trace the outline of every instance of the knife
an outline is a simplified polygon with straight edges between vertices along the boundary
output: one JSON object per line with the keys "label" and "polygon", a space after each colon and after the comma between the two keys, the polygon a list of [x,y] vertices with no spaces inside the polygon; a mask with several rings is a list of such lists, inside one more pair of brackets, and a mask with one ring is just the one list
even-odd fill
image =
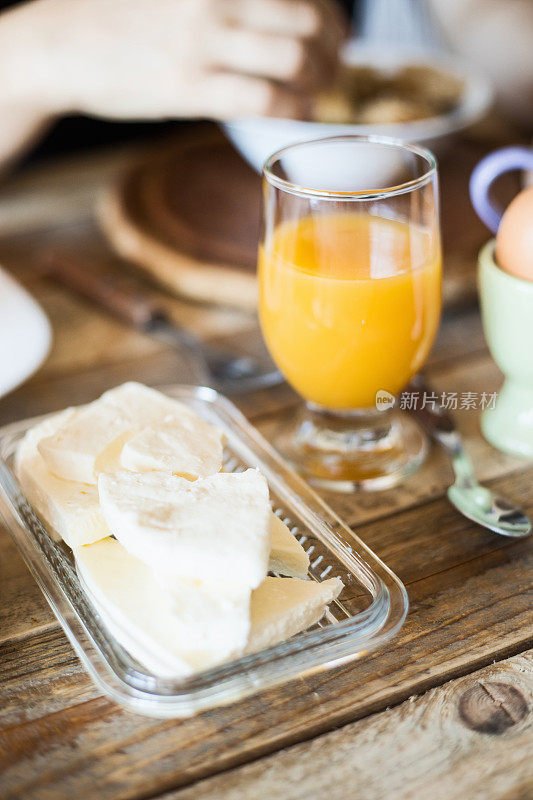
{"label": "knife", "polygon": [[275,385],[283,380],[281,373],[272,365],[262,366],[258,360],[250,356],[236,356],[202,343],[195,335],[173,321],[162,306],[147,292],[141,290],[137,282],[130,277],[112,272],[98,261],[65,249],[48,248],[40,258],[47,275],[83,297],[91,301],[131,327],[168,345],[185,351],[191,359],[202,382],[213,383],[222,390],[231,393],[246,392]]}

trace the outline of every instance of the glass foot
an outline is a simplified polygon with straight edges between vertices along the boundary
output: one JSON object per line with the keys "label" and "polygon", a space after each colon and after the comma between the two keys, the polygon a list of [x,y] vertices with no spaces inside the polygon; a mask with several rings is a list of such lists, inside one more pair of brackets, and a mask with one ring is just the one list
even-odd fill
{"label": "glass foot", "polygon": [[425,459],[428,451],[427,437],[412,418],[397,409],[382,411],[369,409],[360,411],[334,413],[313,405],[309,404],[299,407],[292,418],[285,420],[274,433],[272,444],[311,484],[325,489],[343,492],[380,490],[390,488],[418,469]]}

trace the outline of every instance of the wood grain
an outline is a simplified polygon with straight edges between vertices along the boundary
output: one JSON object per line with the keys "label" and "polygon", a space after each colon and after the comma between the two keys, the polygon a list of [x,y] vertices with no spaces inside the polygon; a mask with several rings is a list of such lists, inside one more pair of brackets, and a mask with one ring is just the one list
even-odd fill
{"label": "wood grain", "polygon": [[238,155],[214,126],[201,134],[179,136],[165,148],[157,147],[140,164],[134,164],[118,183],[103,194],[98,205],[98,216],[102,227],[116,251],[142,268],[155,280],[176,293],[195,299],[255,309],[257,292],[255,274],[260,225],[261,197],[260,178]]}
{"label": "wood grain", "polygon": [[[76,370],[62,377],[34,379],[0,403],[0,420],[7,422],[13,416],[30,416],[92,399],[115,383],[132,378],[154,383],[174,381],[179,365],[171,352],[162,351],[156,356],[148,355],[129,360],[122,359],[115,353],[110,363],[88,369]],[[445,456],[434,448],[422,471],[399,487],[388,492],[350,495],[327,494],[327,500],[339,514],[355,527],[366,521],[378,520],[401,510],[418,507],[430,500],[442,495],[451,478],[451,471]],[[459,425],[474,458],[481,478],[487,479],[521,470],[523,462],[498,453],[478,436],[478,416],[475,412],[462,410],[456,414]],[[465,372],[458,363],[451,367],[444,361],[444,366],[432,369],[435,385],[441,390],[470,388],[491,390],[498,384],[498,374],[491,360],[483,356]],[[294,396],[283,387],[276,391],[238,399],[241,408],[259,424],[259,428],[268,437],[283,413],[292,413],[290,405],[287,412],[281,411]],[[382,524],[365,527],[364,539],[373,547],[379,548],[390,540]],[[21,635],[26,616],[18,614],[4,621],[4,635]],[[446,503],[443,508],[449,513],[438,523],[454,536],[454,513]],[[12,596],[36,593],[28,576],[25,588],[17,584]],[[419,512],[428,525],[435,524],[431,517],[430,506],[424,506]],[[418,543],[413,556],[406,554],[406,562],[419,565]],[[473,549],[467,547],[465,551],[453,551],[459,559],[472,557]],[[513,481],[508,493],[520,500],[519,485]],[[414,510],[412,515],[407,515],[405,525],[409,529],[418,512]],[[388,562],[390,552],[381,550],[380,554]],[[86,313],[88,319],[97,320],[96,312]],[[65,360],[69,348],[68,337],[65,337]],[[423,530],[419,544],[424,546],[426,534]]]}
{"label": "wood grain", "polygon": [[[509,542],[481,531],[451,511],[445,499],[428,503],[423,516],[410,511],[387,518],[386,541],[380,540],[378,525],[364,526],[360,531],[407,583],[412,607],[404,629],[387,649],[354,665],[307,678],[227,708],[218,709],[182,723],[153,721],[134,716],[97,697],[78,703],[90,688],[82,672],[73,672],[73,655],[58,628],[6,642],[0,647],[1,683],[20,704],[9,707],[9,724],[0,730],[0,745],[6,756],[4,779],[11,792],[26,798],[65,797],[73,791],[87,798],[122,798],[149,795],[186,783],[375,712],[472,669],[521,650],[533,643],[533,549],[531,541]],[[533,469],[527,470],[518,488],[528,510],[533,510]],[[49,675],[53,675],[55,708],[59,686],[64,691],[62,708],[51,712]],[[71,752],[57,731],[75,730],[77,749]],[[495,482],[502,493],[517,483],[515,475]],[[38,677],[43,670],[46,678],[40,688]],[[31,719],[26,719],[25,704],[29,705]],[[34,749],[36,740],[42,741],[41,749]]]}
{"label": "wood grain", "polygon": [[[64,407],[68,403],[81,403],[123,380],[135,379],[154,384],[163,384],[187,380],[186,364],[182,358],[149,337],[136,333],[40,275],[36,277],[30,273],[26,281],[53,321],[54,340],[50,356],[38,373],[21,387],[0,400],[0,424]],[[247,315],[185,302],[158,293],[158,298],[177,322],[190,328],[207,341],[215,342],[237,352],[256,349],[260,336],[256,319]],[[438,369],[452,364],[462,364],[487,353],[478,314],[474,311],[465,311],[444,319],[428,364]],[[287,386],[251,397],[235,398],[245,412],[255,419],[263,418],[283,406],[290,408],[299,400]],[[17,264],[28,265],[34,245],[29,245],[6,258],[8,246],[0,238],[0,257],[17,274]],[[494,365],[490,366],[489,385],[497,385],[499,375]]]}
{"label": "wood grain", "polygon": [[0,608],[0,642],[13,639],[51,627],[57,627],[57,622],[42,593],[24,563],[16,547],[9,534],[4,528],[0,528],[0,586],[2,586]]}
{"label": "wood grain", "polygon": [[105,186],[113,184],[126,169],[146,153],[146,143],[134,143],[91,152],[74,154],[46,160],[22,169],[3,181],[0,190],[0,234],[4,237],[20,236],[25,239],[29,232],[36,230],[42,231],[72,224],[79,226],[80,220],[92,217],[97,197]]}
{"label": "wood grain", "polygon": [[459,717],[462,723],[472,730],[478,732],[499,735],[520,722],[529,712],[528,701],[520,691],[511,684],[505,683],[499,680],[488,680],[482,683],[477,682],[463,693],[459,699],[458,708]]}
{"label": "wood grain", "polygon": [[[439,498],[451,475],[443,456],[435,451],[420,478],[389,494],[353,496],[329,495],[328,500],[407,583],[412,605],[408,623],[392,649],[380,658],[378,671],[374,659],[324,678],[308,679],[240,706],[223,709],[181,724],[158,723],[136,718],[101,699],[82,669],[12,546],[4,561],[11,577],[3,603],[4,726],[2,736],[8,752],[17,741],[17,756],[5,763],[10,783],[22,796],[65,796],[73,790],[92,796],[136,796],[137,792],[157,792],[184,783],[300,739],[401,700],[415,689],[438,684],[453,675],[522,647],[531,634],[528,591],[531,566],[529,544],[511,545],[466,523],[445,501]],[[67,334],[59,344],[64,366],[38,377],[0,404],[0,414],[22,416],[93,398],[112,383],[132,377],[151,382],[168,382],[175,357],[164,350],[126,359],[113,340],[106,364],[98,351],[89,370],[68,354],[73,347]],[[431,377],[440,390],[488,389],[497,385],[500,376],[484,352],[478,324],[467,313],[447,327],[435,352]],[[485,477],[510,475],[501,484],[502,490],[532,504],[530,471],[521,472],[522,464],[493,452],[477,435],[477,415],[466,411],[456,416],[469,444],[474,447]],[[293,394],[283,388],[263,397],[240,398],[240,404],[268,434],[272,418],[295,402]],[[64,760],[65,741],[56,731],[75,728],[80,748],[80,758]],[[42,738],[45,731],[48,772],[32,743]],[[85,307],[86,332],[99,315]],[[513,585],[513,593],[488,591],[494,581],[501,588]],[[469,337],[457,335],[462,320]],[[464,352],[458,352],[458,339],[463,342]]]}
{"label": "wood grain", "polygon": [[[317,800],[326,796],[331,800],[341,800],[353,796],[361,800],[382,800],[386,797],[404,800],[500,800],[504,797],[527,798],[533,796],[533,650],[490,666],[417,697],[413,696],[399,706],[272,756],[164,796],[164,800],[200,800],[211,798],[226,800],[242,797],[248,800]],[[478,698],[472,704],[473,713],[483,715],[484,697],[493,703],[492,713],[505,721],[501,728],[486,733],[469,729],[461,718],[461,707],[466,696]],[[516,698],[511,706],[491,694],[495,692]]]}
{"label": "wood grain", "polygon": [[[358,493],[345,495],[328,492],[322,492],[328,503],[351,525],[378,518],[442,495],[452,479],[451,469],[444,453],[434,447],[422,469],[398,486],[384,492]],[[463,360],[458,356],[450,363],[445,359],[433,366],[429,365],[426,372],[437,393],[447,392],[475,392],[479,398],[482,392],[492,393],[498,390],[501,384],[501,375],[491,358],[483,353],[472,360],[468,356]],[[521,471],[526,461],[497,452],[479,434],[479,410],[460,408],[453,414],[481,480],[487,480],[514,471]],[[263,416],[255,421],[262,434],[271,441],[279,428],[295,414],[295,405]]]}
{"label": "wood grain", "polygon": [[[150,720],[124,711],[101,696],[81,666],[5,530],[0,532],[0,797],[30,800],[149,798],[204,780],[181,793],[183,798],[196,797],[273,797],[304,797],[329,795],[392,798],[444,797],[529,799],[531,791],[523,758],[530,713],[520,718],[521,698],[530,699],[518,673],[527,666],[518,658],[492,668],[490,663],[522,653],[533,645],[532,541],[506,541],[470,524],[451,508],[443,495],[451,475],[446,459],[435,449],[423,470],[400,488],[376,495],[327,495],[327,500],[407,584],[411,606],[405,626],[390,646],[354,664],[310,676],[242,703],[214,710],[183,722]],[[0,257],[46,306],[54,324],[55,342],[49,362],[28,383],[0,401],[0,423],[84,402],[119,382],[132,378],[155,384],[182,381],[186,368],[174,353],[110,320],[52,283],[34,267],[35,247],[60,237],[106,254],[86,214],[101,187],[132,161],[104,157],[77,161],[56,172],[54,166],[15,179],[0,192]],[[477,311],[464,309],[445,317],[428,366],[428,375],[439,391],[497,391],[502,378],[487,354]],[[480,437],[478,413],[458,410],[456,417],[480,476],[533,512],[533,466],[495,452]],[[238,348],[254,347],[258,339],[257,322],[249,315],[161,296],[175,317],[207,339]],[[297,397],[287,386],[237,399],[242,410],[269,436],[279,418],[293,413]],[[480,229],[469,229],[465,222],[462,238],[447,238],[447,258],[456,259],[456,268],[473,270]],[[479,790],[472,779],[484,768],[488,777]],[[498,741],[514,749],[506,764]],[[409,703],[408,697],[430,690],[434,693]],[[504,731],[500,734],[479,732],[480,725]],[[34,191],[36,200],[25,207],[24,200]],[[487,669],[479,676],[469,676],[475,669]],[[500,687],[513,686],[521,697]]]}

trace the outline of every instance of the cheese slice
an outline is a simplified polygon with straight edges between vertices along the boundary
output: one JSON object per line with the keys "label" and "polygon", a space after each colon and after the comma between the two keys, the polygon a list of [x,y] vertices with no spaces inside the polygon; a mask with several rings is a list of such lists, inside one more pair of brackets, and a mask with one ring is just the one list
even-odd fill
{"label": "cheese slice", "polygon": [[118,437],[131,438],[147,426],[179,420],[182,425],[188,424],[190,431],[196,431],[202,437],[206,423],[189,407],[155,390],[134,382],[129,382],[105,393],[96,401],[79,409],[55,433],[39,441],[39,450],[50,471],[63,479],[96,485],[98,458],[107,461],[106,453]]}
{"label": "cheese slice", "polygon": [[129,554],[118,541],[108,538],[97,543],[76,549],[74,554],[81,582],[112,634],[135,657],[151,670],[160,675],[186,676],[192,672],[210,667],[242,652],[248,638],[250,623],[250,593],[234,591],[228,595],[204,585],[175,581],[172,591],[168,591],[159,584],[152,569],[142,561]]}
{"label": "cheese slice", "polygon": [[29,502],[46,524],[53,539],[57,540],[61,537],[72,548],[99,540],[111,534],[101,513],[96,486],[59,479],[49,471],[38,449],[39,442],[45,437],[51,436],[71,419],[77,413],[72,409],[68,409],[34,426],[19,444],[15,460],[15,470],[20,484]]}
{"label": "cheese slice", "polygon": [[252,593],[251,610],[251,631],[245,652],[253,652],[269,647],[302,631],[319,621],[325,612],[327,605],[339,595],[343,587],[342,581],[338,578],[332,578],[322,582],[292,578],[280,578],[269,577]]}
{"label": "cheese slice", "polygon": [[102,513],[111,531],[130,553],[150,565],[166,580],[174,577],[211,583],[223,582],[249,589],[256,588],[267,574],[270,539],[269,533],[270,513],[267,482],[258,471],[250,469],[242,473],[220,473],[192,482],[169,473],[157,472],[138,473],[125,471],[100,474],[98,485]]}
{"label": "cheese slice", "polygon": [[[86,545],[109,536],[111,532],[106,523],[100,509],[97,489],[89,485],[59,479],[49,471],[37,447],[40,440],[51,435],[76,413],[76,409],[68,409],[38,424],[28,432],[19,446],[16,458],[16,472],[28,500],[48,526],[54,539],[62,538],[71,548]],[[270,554],[268,570],[284,575],[305,577],[308,567],[308,556],[282,521],[272,513],[270,521]],[[120,455],[123,445],[120,436],[109,450],[107,468],[120,469]]]}
{"label": "cheese slice", "polygon": [[269,571],[285,576],[305,578],[309,567],[309,557],[301,545],[292,534],[287,526],[279,517],[272,513],[270,520],[270,544]]}
{"label": "cheese slice", "polygon": [[123,469],[121,462],[121,456],[124,445],[137,433],[136,429],[129,429],[122,434],[116,437],[95,459],[94,473],[96,478],[102,472],[116,472]]}
{"label": "cheese slice", "polygon": [[153,637],[139,636],[139,629],[133,626],[133,622],[119,624],[116,620],[117,612],[108,601],[98,597],[91,592],[80,568],[78,568],[78,576],[84,592],[95,608],[111,636],[135,659],[151,673],[162,678],[182,678],[190,676],[195,671],[191,665],[177,655],[170,654],[154,646]]}
{"label": "cheese slice", "polygon": [[212,426],[200,419],[194,421],[185,416],[145,428],[124,444],[120,458],[122,467],[132,471],[143,472],[153,470],[163,470],[192,479],[204,477],[219,471],[222,464],[222,445],[220,432]]}

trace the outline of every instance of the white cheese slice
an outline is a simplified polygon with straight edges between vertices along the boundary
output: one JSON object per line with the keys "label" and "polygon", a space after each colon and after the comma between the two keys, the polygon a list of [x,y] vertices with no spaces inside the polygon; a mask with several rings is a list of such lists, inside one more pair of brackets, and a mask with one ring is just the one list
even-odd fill
{"label": "white cheese slice", "polygon": [[52,538],[56,539],[62,538],[72,548],[99,540],[111,534],[101,513],[96,486],[59,479],[49,471],[38,449],[38,445],[42,438],[51,436],[77,413],[71,408],[45,420],[29,430],[19,445],[15,460],[15,470],[20,484],[29,502],[47,525]]}
{"label": "white cheese slice", "polygon": [[114,472],[119,471],[123,468],[121,462],[121,456],[123,448],[127,441],[137,434],[137,429],[129,429],[117,437],[96,457],[95,462],[94,473],[96,478],[102,472]]}
{"label": "white cheese slice", "polygon": [[271,646],[292,636],[318,622],[325,612],[327,605],[339,595],[343,587],[342,581],[338,578],[332,578],[322,582],[292,578],[282,578],[269,577],[252,593],[251,608],[251,629],[246,652],[254,652]]}
{"label": "white cheese slice", "polygon": [[270,546],[269,571],[285,576],[305,578],[309,567],[309,557],[303,548],[293,535],[287,526],[279,517],[272,513],[270,520]]}
{"label": "white cheese slice", "polygon": [[124,444],[120,458],[122,467],[132,471],[143,472],[153,470],[163,470],[191,479],[202,478],[219,471],[222,464],[222,445],[220,432],[199,418],[190,420],[189,416],[147,427]]}
{"label": "white cheese slice", "polygon": [[177,678],[190,676],[194,671],[192,666],[178,656],[173,656],[154,647],[153,638],[139,636],[138,628],[133,623],[120,625],[116,621],[115,617],[117,613],[115,609],[107,610],[112,605],[103,598],[99,600],[91,591],[79,567],[78,569],[80,583],[85,593],[97,611],[105,626],[113,638],[135,659],[151,673],[162,678]]}
{"label": "white cheese slice", "polygon": [[111,632],[129,652],[149,669],[161,675],[184,676],[192,672],[210,667],[242,652],[247,640],[250,626],[249,618],[250,592],[235,592],[229,596],[207,586],[176,581],[171,592],[164,589],[156,580],[153,570],[142,561],[129,554],[118,541],[110,538],[75,550],[76,564],[81,581]]}
{"label": "white cheese slice", "polygon": [[103,473],[99,476],[98,488],[102,512],[111,531],[130,553],[150,565],[163,577],[205,581],[209,583],[223,582],[249,589],[256,588],[267,574],[270,539],[269,533],[270,511],[267,482],[258,471],[250,469],[242,473],[220,473],[192,482],[168,473],[158,472],[137,473],[125,471],[111,474]]}
{"label": "white cheese slice", "polygon": [[42,439],[39,444],[39,450],[51,472],[64,479],[96,485],[96,472],[98,457],[105,457],[106,451],[118,437],[133,436],[145,427],[173,419],[188,420],[192,431],[196,427],[202,432],[206,423],[189,407],[155,390],[134,382],[129,382],[105,393],[96,401],[81,408],[53,434]]}

